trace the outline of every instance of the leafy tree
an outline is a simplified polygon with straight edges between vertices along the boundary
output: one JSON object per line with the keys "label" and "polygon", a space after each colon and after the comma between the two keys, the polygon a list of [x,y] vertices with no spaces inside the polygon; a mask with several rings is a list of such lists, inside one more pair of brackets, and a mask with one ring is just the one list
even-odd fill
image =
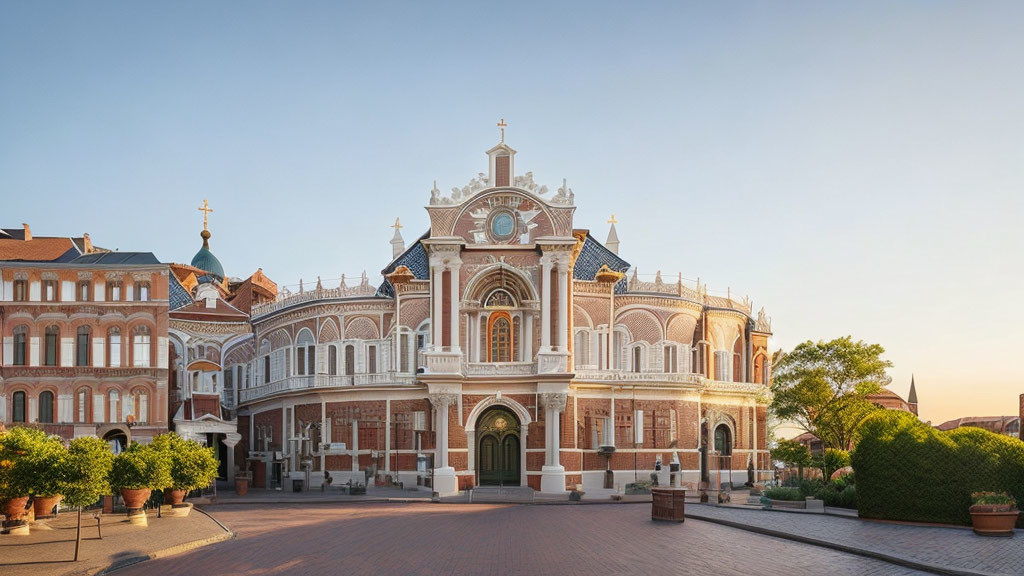
{"label": "leafy tree", "polygon": [[793,351],[783,355],[773,370],[771,410],[780,418],[791,421],[799,427],[821,439],[826,447],[847,450],[851,449],[854,432],[867,416],[879,408],[867,400],[868,395],[878,392],[892,380],[885,372],[893,363],[880,358],[885,349],[877,344],[867,344],[847,336],[830,341],[805,342],[798,345]]}
{"label": "leafy tree", "polygon": [[170,455],[171,489],[190,491],[207,486],[216,478],[219,464],[217,460],[212,447],[206,447],[193,440],[186,440],[172,432],[156,437],[153,442],[153,446],[158,449],[164,451]]}
{"label": "leafy tree", "polygon": [[812,461],[812,456],[807,446],[796,441],[787,439],[778,440],[777,446],[771,450],[771,458],[784,464],[789,467],[797,467],[799,476],[802,480],[804,467],[809,466]]}
{"label": "leafy tree", "polygon": [[47,436],[43,431],[26,427],[16,426],[0,435],[0,500],[23,497],[31,495],[37,482],[35,476],[38,469],[37,457],[41,446],[47,442]]}
{"label": "leafy tree", "polygon": [[141,489],[162,490],[172,485],[170,466],[171,457],[168,451],[159,446],[133,442],[126,450],[114,457],[109,477],[110,485],[115,492],[124,489]]}
{"label": "leafy tree", "polygon": [[80,437],[71,441],[66,458],[63,463],[61,488],[65,504],[78,508],[78,523],[76,535],[75,560],[78,561],[81,539],[81,526],[82,508],[93,504],[104,495],[111,492],[108,480],[114,456],[109,450],[107,443],[97,437]]}

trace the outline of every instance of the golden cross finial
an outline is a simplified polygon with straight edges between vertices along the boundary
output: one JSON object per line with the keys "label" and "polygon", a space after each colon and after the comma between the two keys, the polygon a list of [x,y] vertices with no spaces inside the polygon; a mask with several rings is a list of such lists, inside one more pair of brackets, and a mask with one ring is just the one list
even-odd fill
{"label": "golden cross finial", "polygon": [[404,226],[400,225],[399,218],[396,218],[395,222],[391,227],[395,229],[396,229],[396,231],[403,227]]}
{"label": "golden cross finial", "polygon": [[617,223],[617,219],[615,217],[614,213],[612,213],[610,219],[606,222],[610,224],[615,224]]}
{"label": "golden cross finial", "polygon": [[501,143],[505,142],[504,141],[504,130],[507,125],[504,120],[505,119],[501,118],[499,123],[496,124],[499,128],[501,132]]}
{"label": "golden cross finial", "polygon": [[203,206],[198,208],[198,210],[204,213],[204,221],[203,219],[204,230],[207,230],[208,224],[208,214],[214,211],[208,207],[208,200],[204,199],[203,202]]}

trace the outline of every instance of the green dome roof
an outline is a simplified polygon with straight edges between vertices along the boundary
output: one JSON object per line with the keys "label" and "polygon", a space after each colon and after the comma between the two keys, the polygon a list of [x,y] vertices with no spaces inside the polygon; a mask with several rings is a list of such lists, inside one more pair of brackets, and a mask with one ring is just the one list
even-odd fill
{"label": "green dome roof", "polygon": [[191,266],[207,272],[219,280],[223,280],[225,277],[223,268],[217,257],[209,250],[208,241],[210,234],[206,229],[200,234],[203,238],[203,245],[193,258],[191,262]]}

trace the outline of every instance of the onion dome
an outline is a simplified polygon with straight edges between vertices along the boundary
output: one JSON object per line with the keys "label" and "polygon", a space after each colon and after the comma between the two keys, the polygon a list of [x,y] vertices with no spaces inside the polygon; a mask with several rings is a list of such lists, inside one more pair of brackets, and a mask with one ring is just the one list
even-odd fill
{"label": "onion dome", "polygon": [[210,251],[208,241],[211,236],[210,232],[204,229],[201,233],[203,240],[203,245],[191,261],[191,266],[207,272],[210,275],[216,278],[218,282],[223,281],[225,277],[223,268],[220,262],[214,254]]}

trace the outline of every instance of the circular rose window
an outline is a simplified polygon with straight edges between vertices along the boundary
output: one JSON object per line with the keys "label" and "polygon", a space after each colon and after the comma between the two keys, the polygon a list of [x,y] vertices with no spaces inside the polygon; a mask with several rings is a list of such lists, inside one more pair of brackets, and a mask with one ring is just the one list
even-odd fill
{"label": "circular rose window", "polygon": [[493,240],[500,241],[505,241],[510,239],[514,236],[516,229],[516,223],[514,215],[508,211],[499,211],[491,216],[489,224],[489,231]]}

